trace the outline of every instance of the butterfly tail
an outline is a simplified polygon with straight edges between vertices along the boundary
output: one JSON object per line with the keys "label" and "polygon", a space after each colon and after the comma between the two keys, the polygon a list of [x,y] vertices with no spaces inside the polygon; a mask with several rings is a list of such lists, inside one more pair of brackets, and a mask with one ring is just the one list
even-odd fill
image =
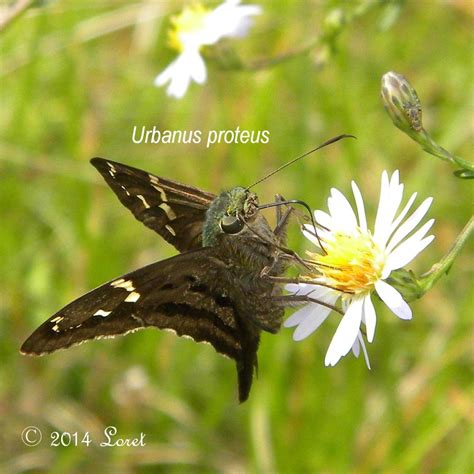
{"label": "butterfly tail", "polygon": [[259,338],[251,341],[251,343],[242,352],[240,357],[236,361],[237,372],[238,380],[239,402],[242,403],[248,399],[253,380],[254,371],[256,371],[258,363],[257,358],[257,353]]}

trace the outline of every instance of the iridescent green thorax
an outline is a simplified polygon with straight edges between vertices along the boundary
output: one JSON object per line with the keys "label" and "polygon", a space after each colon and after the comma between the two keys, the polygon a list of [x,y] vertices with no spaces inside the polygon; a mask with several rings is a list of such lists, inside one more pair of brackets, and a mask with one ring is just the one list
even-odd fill
{"label": "iridescent green thorax", "polygon": [[240,216],[246,221],[250,220],[257,212],[258,201],[256,195],[241,187],[236,187],[228,191],[222,192],[211,204],[206,214],[206,219],[203,228],[203,246],[211,246],[217,243],[217,236],[223,232],[220,226],[221,220],[226,216]]}

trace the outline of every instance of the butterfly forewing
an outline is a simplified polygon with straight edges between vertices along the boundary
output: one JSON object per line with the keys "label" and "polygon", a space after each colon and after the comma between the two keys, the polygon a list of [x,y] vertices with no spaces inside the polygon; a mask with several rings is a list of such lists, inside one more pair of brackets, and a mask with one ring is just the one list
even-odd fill
{"label": "butterfly forewing", "polygon": [[206,212],[211,202],[217,197],[213,194],[205,192],[194,187],[161,178],[133,167],[100,158],[92,158],[91,163],[100,173],[121,201],[133,214],[137,219],[156,232],[182,252],[188,250],[200,248],[202,244],[202,228]]}
{"label": "butterfly forewing", "polygon": [[221,273],[225,267],[221,264],[209,265],[214,258],[212,248],[202,248],[152,264],[118,278],[99,287],[69,304],[46,321],[26,340],[21,349],[22,353],[38,355],[47,353],[92,339],[116,336],[147,327],[174,330],[179,336],[188,336],[196,341],[210,343],[218,352],[236,360],[239,382],[239,397],[242,402],[249,396],[259,339],[259,335],[248,323],[248,317],[239,313],[226,289],[219,286],[224,279]]}

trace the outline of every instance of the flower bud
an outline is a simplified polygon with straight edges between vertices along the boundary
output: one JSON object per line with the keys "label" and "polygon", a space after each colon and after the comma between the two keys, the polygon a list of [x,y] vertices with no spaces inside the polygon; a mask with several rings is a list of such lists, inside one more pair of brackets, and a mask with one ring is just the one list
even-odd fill
{"label": "flower bud", "polygon": [[422,119],[422,110],[420,101],[415,90],[403,75],[393,72],[388,72],[382,77],[381,86],[381,94],[384,106],[395,125],[399,128],[406,132],[420,132],[423,130]]}

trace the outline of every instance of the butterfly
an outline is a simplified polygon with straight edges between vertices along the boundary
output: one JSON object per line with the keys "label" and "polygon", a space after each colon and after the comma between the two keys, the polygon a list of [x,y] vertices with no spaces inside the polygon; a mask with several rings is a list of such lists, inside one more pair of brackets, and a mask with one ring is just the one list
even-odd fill
{"label": "butterfly", "polygon": [[21,347],[21,353],[31,355],[42,355],[92,339],[112,337],[149,327],[172,330],[180,336],[187,336],[198,342],[209,342],[216,351],[234,360],[237,370],[239,401],[243,402],[248,398],[257,364],[257,353],[261,330],[274,334],[279,330],[283,316],[285,303],[280,284],[274,279],[283,274],[291,258],[282,250],[286,239],[286,228],[292,208],[288,206],[284,213],[277,207],[277,226],[273,229],[260,211],[257,195],[247,188],[237,187],[217,195],[163,178],[133,167],[101,158],[93,158],[91,162],[123,204],[138,220],[157,233],[182,253],[149,265],[109,281],[65,306],[36,329]]}

